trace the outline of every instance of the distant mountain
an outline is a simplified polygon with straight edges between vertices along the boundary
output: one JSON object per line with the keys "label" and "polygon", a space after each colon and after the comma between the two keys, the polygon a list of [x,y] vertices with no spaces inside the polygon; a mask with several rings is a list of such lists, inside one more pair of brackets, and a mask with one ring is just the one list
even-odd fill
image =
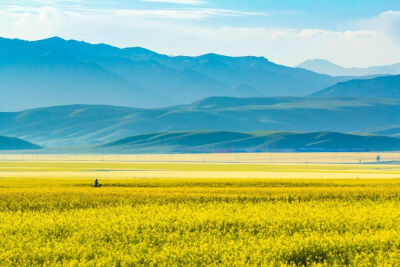
{"label": "distant mountain", "polygon": [[396,151],[400,150],[400,139],[389,137],[370,135],[348,134],[329,132],[297,133],[291,132],[269,132],[249,133],[218,131],[188,131],[184,132],[175,132],[159,133],[135,136],[103,145],[99,146],[98,150],[113,152],[126,153],[134,152],[138,153],[183,152],[252,152],[285,151]]}
{"label": "distant mountain", "polygon": [[83,42],[64,40],[60,38],[53,38],[32,42],[15,39],[0,38],[0,111],[13,111],[46,106],[77,104],[101,104],[142,107],[159,107],[188,103],[210,96],[261,97],[270,96],[304,96],[332,85],[339,81],[348,80],[348,78],[336,78],[302,69],[287,67],[275,64],[262,57],[230,57],[212,54],[195,57],[169,57],[138,47],[121,49],[103,44],[95,45]]}
{"label": "distant mountain", "polygon": [[270,130],[312,132],[321,131],[348,132],[372,132],[379,128],[386,128],[396,125],[400,125],[400,100],[390,99],[332,98],[297,98],[291,97],[253,98],[212,97],[186,105],[155,109],[141,109],[124,107],[83,105],[61,106],[28,110],[20,112],[6,113],[0,113],[0,134],[22,138],[47,147],[68,146],[81,146],[91,144],[101,144],[131,136],[159,132],[192,131],[196,130],[219,131],[249,132]]}
{"label": "distant mountain", "polygon": [[371,129],[368,131],[374,134],[381,135],[391,136],[395,137],[400,138],[400,125],[390,125],[392,126],[384,127],[379,127]]}
{"label": "distant mountain", "polygon": [[363,68],[346,68],[335,64],[327,60],[319,59],[315,59],[311,60],[308,60],[298,65],[297,67],[302,68],[318,73],[325,74],[333,76],[360,76],[381,75],[395,75],[400,74],[400,63],[386,66],[379,66]]}
{"label": "distant mountain", "polygon": [[16,138],[12,138],[8,137],[0,136],[0,150],[27,150],[40,149],[41,147],[26,141]]}
{"label": "distant mountain", "polygon": [[313,94],[314,97],[362,97],[379,98],[400,99],[400,74],[395,76],[388,76],[378,77],[373,79],[361,80],[351,80],[346,82],[342,82],[322,90]]}

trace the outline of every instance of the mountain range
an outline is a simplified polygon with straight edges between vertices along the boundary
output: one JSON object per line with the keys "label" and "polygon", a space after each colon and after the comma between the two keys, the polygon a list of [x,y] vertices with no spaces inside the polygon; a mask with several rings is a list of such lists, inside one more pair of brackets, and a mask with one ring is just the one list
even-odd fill
{"label": "mountain range", "polygon": [[305,96],[340,82],[352,79],[349,77],[333,77],[299,68],[293,68],[275,64],[262,57],[231,57],[214,54],[208,54],[196,57],[178,56],[166,56],[140,47],[126,48],[122,49],[103,44],[96,45],[72,40],[65,40],[57,37],[38,41],[29,41],[0,38],[0,111],[15,111],[47,106],[77,104],[101,104],[149,108],[184,104],[212,96],[253,97],[284,96]]}
{"label": "mountain range", "polygon": [[[67,148],[74,153],[178,153],[253,152],[344,152],[353,151],[396,151],[400,150],[400,139],[392,137],[374,135],[358,134],[347,134],[331,132],[313,132],[309,133],[293,132],[280,132],[274,131],[264,132],[240,132],[218,131],[184,131],[180,132],[168,132],[156,133],[134,136],[104,144],[95,146]],[[13,138],[0,136],[0,150],[4,150],[13,151],[22,150],[26,152],[35,150],[36,153],[57,153],[57,151],[67,151],[64,149],[59,150],[52,148],[45,148],[41,151],[36,151],[43,148],[36,145],[17,138]]]}
{"label": "mountain range", "polygon": [[348,134],[329,132],[316,132],[308,133],[286,132],[264,132],[252,133],[217,131],[187,131],[183,132],[178,132],[158,133],[135,136],[102,145],[97,148],[101,151],[124,153],[186,153],[203,152],[207,153],[214,152],[260,152],[283,151],[382,151],[387,151],[400,150],[400,139],[390,137],[370,135]]}
{"label": "mountain range", "polygon": [[[282,138],[297,148],[314,148],[312,140],[319,144],[329,145],[326,132],[366,133],[400,137],[400,75],[378,75],[389,69],[395,74],[397,65],[379,69],[358,70],[360,75],[375,75],[355,78],[347,75],[357,75],[355,68],[353,73],[340,73],[348,76],[335,77],[299,68],[292,68],[275,64],[262,57],[233,57],[211,54],[196,57],[178,56],[167,56],[139,47],[121,49],[103,44],[95,45],[83,42],[53,38],[31,42],[15,39],[0,38],[0,112],[0,135],[24,139],[3,139],[3,148],[8,141],[17,146],[39,148],[33,143],[46,147],[102,146],[103,144],[126,138],[137,139],[150,134],[163,138],[167,135],[177,135],[170,142],[180,142],[188,136],[199,138],[199,142],[207,137],[206,148],[197,143],[189,144],[181,149],[234,149],[242,145],[235,136],[247,136],[249,140],[258,140],[257,146],[251,146],[247,141],[244,150],[287,149],[276,140]],[[332,64],[314,60],[301,65],[306,68],[319,65],[332,70]],[[212,140],[222,135],[233,140],[223,140],[224,144],[233,144],[221,147]],[[302,143],[290,143],[295,133],[303,139]],[[147,139],[143,143],[144,150],[152,147]],[[279,131],[279,138],[269,131]],[[340,134],[336,134],[334,140],[348,140],[338,138]],[[139,149],[136,143],[131,149]],[[175,151],[176,147],[166,150]]]}
{"label": "mountain range", "polygon": [[[21,138],[40,145],[49,147],[72,146],[81,146],[105,143],[132,136],[157,132],[191,131],[195,130],[249,132],[270,130],[279,131],[290,131],[311,132],[322,131],[375,133],[396,126],[400,125],[400,100],[392,99],[380,99],[341,97],[335,98],[307,98],[285,97],[251,98],[213,97],[197,101],[190,104],[153,109],[144,109],[125,107],[90,105],[76,105],[62,106],[34,109],[18,112],[0,112],[0,134]],[[400,131],[395,129],[389,134],[393,136],[400,136]]]}
{"label": "mountain range", "polygon": [[314,59],[312,60],[308,60],[298,65],[297,67],[309,70],[318,73],[325,74],[333,76],[361,76],[384,75],[396,75],[400,74],[400,63],[384,66],[378,66],[362,68],[355,68],[357,67],[350,68],[346,68],[335,64],[327,60],[319,59]]}
{"label": "mountain range", "polygon": [[400,75],[395,75],[393,76],[384,76],[371,79],[356,79],[344,82],[341,82],[313,94],[314,97],[358,97],[381,98],[396,99],[400,99]]}

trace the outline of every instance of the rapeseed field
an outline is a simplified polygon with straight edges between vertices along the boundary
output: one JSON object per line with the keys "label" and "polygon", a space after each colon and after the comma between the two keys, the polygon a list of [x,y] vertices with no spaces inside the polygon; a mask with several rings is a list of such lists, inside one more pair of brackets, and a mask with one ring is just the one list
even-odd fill
{"label": "rapeseed field", "polygon": [[[0,266],[228,266],[335,266],[348,265],[353,266],[400,265],[400,180],[395,178],[379,179],[299,179],[267,179],[207,178],[113,178],[113,170],[129,169],[135,167],[109,163],[91,163],[1,162],[0,168]],[[288,172],[339,171],[389,172],[397,176],[397,166],[291,166],[273,166],[261,165],[253,171]],[[222,172],[226,166],[183,165],[155,165],[151,170],[151,163],[147,168],[154,173],[156,169],[181,171],[211,169]],[[97,171],[109,171],[109,175],[100,179],[101,188],[91,188],[92,181],[84,173]],[[31,178],[14,175],[18,173],[48,172],[45,178]],[[249,166],[233,164],[229,170],[236,172],[254,170]],[[60,178],[57,173],[77,172],[77,176]]]}

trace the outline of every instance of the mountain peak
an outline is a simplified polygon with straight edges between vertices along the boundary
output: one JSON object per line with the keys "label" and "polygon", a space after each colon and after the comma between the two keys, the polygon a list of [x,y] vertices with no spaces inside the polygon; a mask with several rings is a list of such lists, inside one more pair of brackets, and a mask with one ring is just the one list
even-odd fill
{"label": "mountain peak", "polygon": [[219,59],[217,58],[228,59],[248,59],[253,60],[268,61],[268,59],[262,56],[238,56],[238,57],[222,55],[215,53],[210,53],[199,56],[198,58]]}
{"label": "mountain peak", "polygon": [[325,59],[313,59],[305,61],[304,62],[298,65],[297,66],[297,67],[312,71],[323,74],[326,74],[334,76],[351,76],[346,74],[346,68],[342,67],[331,62]]}
{"label": "mountain peak", "polygon": [[49,43],[60,43],[68,41],[60,37],[55,36],[53,37],[47,38],[36,41],[36,42]]}
{"label": "mountain peak", "polygon": [[161,55],[151,50],[141,47],[129,47],[127,48],[123,48],[122,50],[129,53],[129,54],[137,56],[152,56]]}
{"label": "mountain peak", "polygon": [[400,63],[391,65],[383,66],[377,66],[361,68],[354,67],[350,68],[343,67],[324,59],[312,59],[303,62],[297,66],[297,67],[309,70],[315,72],[323,74],[327,74],[333,76],[361,76],[384,75],[388,75],[386,74],[393,75],[400,74]]}
{"label": "mountain peak", "polygon": [[298,65],[297,66],[297,67],[308,66],[312,65],[319,64],[327,66],[335,66],[340,67],[339,65],[335,64],[330,61],[325,59],[316,58],[314,59],[307,60]]}
{"label": "mountain peak", "polygon": [[52,36],[54,37],[51,37],[43,39],[44,40],[48,40],[51,41],[49,40],[58,41],[63,41],[67,40],[57,36]]}

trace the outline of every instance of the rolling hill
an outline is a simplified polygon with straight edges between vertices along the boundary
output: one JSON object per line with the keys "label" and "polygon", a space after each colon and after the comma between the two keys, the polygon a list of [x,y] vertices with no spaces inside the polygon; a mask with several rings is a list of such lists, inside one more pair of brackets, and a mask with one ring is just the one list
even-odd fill
{"label": "rolling hill", "polygon": [[197,101],[192,104],[153,109],[143,109],[124,107],[88,105],[80,105],[60,106],[27,110],[20,112],[0,112],[0,135],[18,137],[47,147],[72,146],[82,146],[90,144],[101,144],[131,136],[159,132],[192,131],[196,130],[249,132],[270,130],[312,132],[321,131],[348,132],[372,132],[379,128],[386,128],[396,125],[400,125],[400,100],[390,99],[329,98],[303,98],[287,97],[253,98],[212,97]]}
{"label": "rolling hill", "polygon": [[138,47],[122,49],[103,44],[96,45],[72,40],[67,41],[57,37],[33,42],[14,39],[0,38],[0,111],[15,111],[46,106],[77,104],[101,104],[131,106],[147,108],[189,103],[209,96],[261,97],[272,96],[304,96],[350,78],[337,78],[298,68],[292,68],[275,64],[262,57],[233,57],[211,54],[194,57],[181,56],[171,57]]}
{"label": "rolling hill", "polygon": [[329,132],[298,133],[294,132],[267,132],[249,133],[218,131],[188,131],[184,132],[177,132],[157,133],[130,137],[100,146],[97,149],[110,152],[117,151],[120,153],[139,152],[155,153],[166,152],[173,153],[186,152],[190,153],[197,152],[257,152],[280,151],[389,151],[400,150],[400,139],[389,137],[370,135],[348,134]]}
{"label": "rolling hill", "polygon": [[362,97],[379,98],[400,99],[400,75],[396,75],[394,76],[388,76],[378,77],[373,79],[361,80],[352,80],[345,82],[339,83],[315,93],[311,96],[318,97]]}
{"label": "rolling hill", "polygon": [[391,65],[383,66],[379,66],[363,68],[346,68],[335,64],[327,60],[319,59],[314,59],[312,60],[308,60],[298,65],[297,67],[302,68],[318,73],[325,74],[333,76],[359,76],[382,75],[396,75],[400,74],[400,63]]}
{"label": "rolling hill", "polygon": [[31,150],[40,149],[41,147],[31,143],[17,138],[13,138],[2,136],[0,136],[0,150]]}

